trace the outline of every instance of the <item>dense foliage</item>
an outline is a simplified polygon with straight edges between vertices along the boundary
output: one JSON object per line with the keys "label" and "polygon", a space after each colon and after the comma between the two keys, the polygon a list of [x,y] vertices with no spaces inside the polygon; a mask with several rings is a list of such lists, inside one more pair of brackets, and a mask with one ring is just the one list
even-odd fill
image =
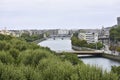
{"label": "dense foliage", "polygon": [[119,77],[120,80],[120,66],[116,67],[118,66],[112,66],[112,70],[115,74],[116,72]]}
{"label": "dense foliage", "polygon": [[0,35],[0,80],[118,80],[118,76],[116,73],[110,72],[104,72],[99,68],[93,66],[85,65],[82,61],[78,60],[77,56],[72,54],[64,53],[60,56],[54,54],[56,53],[52,51],[48,48],[44,48],[37,45],[33,43],[27,43],[26,41],[11,37],[2,35],[2,39]]}
{"label": "dense foliage", "polygon": [[120,47],[118,46],[112,46],[112,45],[108,48],[112,51],[116,51],[120,53]]}
{"label": "dense foliage", "polygon": [[120,41],[120,26],[116,26],[118,27],[113,27],[110,31],[110,40],[112,41],[116,41],[114,42]]}
{"label": "dense foliage", "polygon": [[110,32],[110,36],[111,44],[109,48],[111,50],[120,52],[120,45],[117,43],[120,42],[120,26],[116,26],[116,27],[111,28]]}
{"label": "dense foliage", "polygon": [[98,48],[96,49],[101,49],[103,46],[103,44],[99,42],[95,43],[87,43],[87,41],[83,40],[81,40],[76,36],[73,35],[71,39],[71,41],[72,45],[80,47],[85,47],[94,49]]}
{"label": "dense foliage", "polygon": [[41,34],[31,35],[27,33],[23,33],[20,37],[24,39],[28,42],[32,42],[36,40],[42,39],[43,38],[43,34]]}
{"label": "dense foliage", "polygon": [[120,47],[117,47],[116,49],[119,53],[120,51]]}

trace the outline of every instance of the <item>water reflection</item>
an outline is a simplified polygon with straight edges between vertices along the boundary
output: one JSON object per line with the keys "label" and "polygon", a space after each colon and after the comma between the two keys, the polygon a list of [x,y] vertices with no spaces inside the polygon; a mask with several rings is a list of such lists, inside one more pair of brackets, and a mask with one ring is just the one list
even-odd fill
{"label": "water reflection", "polygon": [[56,38],[55,41],[53,38],[49,39],[38,44],[45,47],[49,47],[51,50],[58,51],[72,51],[71,42],[72,41],[68,38],[64,38],[63,40],[59,38]]}
{"label": "water reflection", "polygon": [[86,64],[88,64],[98,66],[102,68],[104,70],[110,71],[111,70],[111,66],[117,65],[115,66],[120,66],[120,63],[119,62],[108,59],[100,57],[98,58],[99,57],[95,58],[81,58],[82,61]]}

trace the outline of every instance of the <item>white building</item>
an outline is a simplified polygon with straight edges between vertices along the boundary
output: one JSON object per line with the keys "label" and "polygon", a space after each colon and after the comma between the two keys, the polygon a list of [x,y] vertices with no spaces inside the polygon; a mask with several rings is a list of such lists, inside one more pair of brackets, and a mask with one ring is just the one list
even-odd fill
{"label": "white building", "polygon": [[68,35],[69,34],[69,30],[61,29],[58,30],[58,35]]}
{"label": "white building", "polygon": [[94,43],[98,42],[98,33],[88,32],[83,32],[78,34],[78,38],[82,40],[85,40],[89,43]]}
{"label": "white building", "polygon": [[7,30],[0,30],[0,34],[9,35],[10,35],[10,32]]}

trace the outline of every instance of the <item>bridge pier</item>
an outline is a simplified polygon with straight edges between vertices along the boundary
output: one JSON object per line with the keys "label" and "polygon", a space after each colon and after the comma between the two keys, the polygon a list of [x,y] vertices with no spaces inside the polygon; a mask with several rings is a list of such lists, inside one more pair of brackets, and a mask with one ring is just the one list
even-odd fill
{"label": "bridge pier", "polygon": [[94,57],[92,56],[97,57],[102,57],[103,52],[90,51],[68,51],[64,52],[66,51],[62,52],[63,51],[59,52],[61,51],[57,52],[55,52],[59,54],[66,53],[71,54],[82,55],[86,56],[87,55],[91,55],[88,57]]}
{"label": "bridge pier", "polygon": [[78,58],[92,58],[101,57],[103,56],[101,56],[89,55],[90,56],[86,55],[88,56],[84,55],[85,56],[78,55]]}

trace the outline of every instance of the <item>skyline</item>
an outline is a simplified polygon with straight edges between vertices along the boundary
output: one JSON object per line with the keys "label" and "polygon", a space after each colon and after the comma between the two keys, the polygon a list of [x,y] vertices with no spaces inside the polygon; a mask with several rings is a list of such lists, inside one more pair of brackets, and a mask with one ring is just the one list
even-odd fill
{"label": "skyline", "polygon": [[30,0],[32,1],[27,0],[23,1],[25,0],[1,0],[0,3],[0,28],[7,27],[7,29],[99,29],[103,27],[101,26],[108,27],[118,24],[117,23],[117,17],[119,17],[120,15],[120,5],[119,7],[120,1],[118,0],[105,0],[107,1],[101,0],[88,0],[90,1],[84,0],[62,0]]}

